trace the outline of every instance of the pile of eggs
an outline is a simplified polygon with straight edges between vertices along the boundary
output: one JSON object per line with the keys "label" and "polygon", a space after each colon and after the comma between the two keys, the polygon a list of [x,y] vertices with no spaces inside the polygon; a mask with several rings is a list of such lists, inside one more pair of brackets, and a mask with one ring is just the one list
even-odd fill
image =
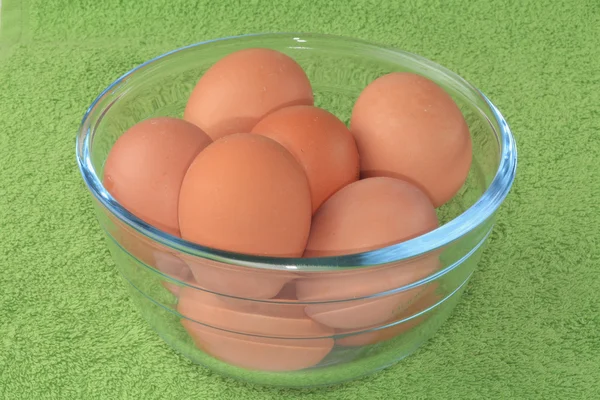
{"label": "pile of eggs", "polygon": [[[122,134],[111,149],[104,167],[103,185],[121,205],[142,220],[167,233],[207,247],[244,254],[279,257],[317,257],[345,255],[381,248],[417,237],[439,227],[435,209],[449,201],[464,184],[471,164],[471,137],[463,115],[451,97],[435,83],[419,75],[405,72],[385,74],[369,84],[355,102],[349,128],[331,112],[315,106],[311,83],[300,65],[287,55],[270,49],[255,48],[238,51],[219,60],[202,76],[190,96],[182,118],[161,117],[144,120]],[[181,321],[198,346],[223,361],[247,368],[266,370],[296,370],[316,365],[332,350],[334,334],[375,326],[405,313],[420,302],[432,301],[431,287],[363,301],[301,305],[295,303],[354,299],[393,289],[427,276],[440,266],[436,257],[417,261],[400,271],[387,268],[370,273],[331,273],[305,280],[264,270],[235,281],[232,271],[211,276],[210,261],[188,263],[198,286],[231,296],[290,301],[284,308],[275,303],[254,303],[185,287],[178,292],[178,310],[185,318]],[[345,346],[358,346],[385,339],[373,333],[345,338]],[[294,339],[264,339],[261,335]],[[243,332],[254,336],[243,336],[231,332]]]}

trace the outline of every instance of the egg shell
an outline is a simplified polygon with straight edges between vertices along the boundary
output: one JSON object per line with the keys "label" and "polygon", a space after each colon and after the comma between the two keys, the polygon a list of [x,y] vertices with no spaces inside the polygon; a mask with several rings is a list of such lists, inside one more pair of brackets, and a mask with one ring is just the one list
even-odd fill
{"label": "egg shell", "polygon": [[288,300],[297,300],[295,283],[294,281],[290,281],[284,285],[280,291],[274,298],[275,299]]}
{"label": "egg shell", "polygon": [[285,304],[257,303],[256,307],[248,305],[243,309],[238,308],[241,303],[224,302],[220,297],[210,293],[188,288],[184,288],[181,292],[178,305],[178,312],[185,317],[181,322],[197,346],[213,356],[223,361],[243,368],[267,371],[293,371],[311,367],[319,363],[332,349],[334,341],[331,337],[333,330],[322,326],[306,317],[296,308],[287,308]]}
{"label": "egg shell", "polygon": [[[154,252],[155,262],[155,267],[165,274],[189,285],[197,285],[189,266],[180,258],[171,253],[163,252]],[[178,297],[182,286],[180,284],[176,284],[166,280],[165,280],[160,283],[175,296]]]}
{"label": "egg shell", "polygon": [[[404,319],[411,318],[405,321],[387,328],[341,337],[336,340],[336,344],[341,346],[356,347],[374,344],[389,340],[409,331],[421,325],[431,316],[433,311],[428,311],[418,316],[413,317],[438,303],[443,297],[435,292],[438,287],[437,281],[429,284],[422,292],[421,296],[417,298],[404,310],[399,315],[392,319],[381,324],[387,325]],[[342,330],[336,330],[337,334],[349,333],[348,331]],[[367,329],[376,329],[382,325],[377,325]]]}
{"label": "egg shell", "polygon": [[358,253],[385,247],[411,239],[436,229],[439,225],[435,209],[425,193],[415,186],[405,181],[388,177],[375,177],[354,182],[337,192],[324,203],[313,217],[309,239],[304,253],[304,257],[324,257]]}
{"label": "egg shell", "polygon": [[313,95],[311,86],[307,76],[298,63],[288,56],[275,50],[259,48],[239,50],[223,58],[214,64],[201,78],[193,90],[185,108],[184,119],[193,123],[205,130],[214,140],[233,133],[249,132],[260,119],[269,113],[283,107],[302,104],[313,105]]}
{"label": "egg shell", "polygon": [[305,173],[295,159],[283,146],[264,136],[252,134],[233,134],[217,140],[200,153],[190,166],[181,187],[179,207],[180,227],[183,238],[201,245],[228,251],[255,255],[289,257],[301,256],[307,241],[311,220],[311,204],[310,191]]}
{"label": "egg shell", "polygon": [[[183,260],[165,247],[130,228],[113,217],[109,217],[112,223],[109,229],[109,233],[118,244],[121,247],[139,262],[157,270],[170,277],[194,286],[195,282],[191,270]],[[166,280],[164,280],[160,283],[174,295],[178,296],[180,286]]]}
{"label": "egg shell", "polygon": [[148,119],[136,124],[119,137],[109,152],[104,168],[103,183],[107,191],[127,210],[147,223],[174,236],[179,236],[178,211],[178,202],[181,185],[185,174],[193,159],[212,141],[200,128],[188,122],[178,119],[166,117]]}
{"label": "egg shell", "polygon": [[277,372],[301,370],[315,366],[324,359],[333,347],[334,339],[308,339],[302,340],[274,339],[255,337],[246,337],[242,335],[221,331],[194,323],[188,320],[182,320],[183,325],[192,338],[196,346],[212,356],[226,363],[243,368],[253,370]]}
{"label": "egg shell", "polygon": [[[295,283],[293,279],[295,275],[287,275],[292,279],[285,284],[276,295],[262,298],[238,297],[221,296],[220,299],[222,302],[227,303],[237,310],[245,312],[251,312],[268,313],[272,310],[281,310],[273,305],[273,301],[278,304],[285,305],[286,315],[300,317],[306,317],[304,310],[305,306],[297,300],[295,289]],[[268,271],[275,274],[282,274],[282,271]],[[261,301],[263,300],[270,300],[268,301]]]}
{"label": "egg shell", "polygon": [[228,264],[213,260],[196,257],[186,256],[182,256],[191,270],[199,286],[210,291],[228,296],[234,296],[246,299],[269,299],[274,297],[281,291],[285,284],[291,281],[295,276],[293,273],[285,271],[265,270]]}
{"label": "egg shell", "polygon": [[405,179],[418,186],[428,194],[436,208],[451,199],[459,190],[466,180],[472,160],[472,145],[468,126],[459,108],[450,95],[434,82],[417,74],[396,72],[380,77],[368,85],[359,96],[353,108],[350,127],[356,141],[360,156],[362,177],[389,176]]}
{"label": "egg shell", "polygon": [[337,300],[345,300],[338,302],[328,302],[306,305],[305,313],[314,320],[324,325],[339,329],[357,329],[378,325],[394,318],[424,293],[423,285],[392,294],[369,298],[364,297],[373,296],[417,282],[429,276],[438,270],[440,265],[436,257],[429,256],[419,259],[384,267],[374,268],[364,271],[339,271],[310,278],[296,280],[296,291],[299,301],[313,302]]}
{"label": "egg shell", "polygon": [[[360,180],[345,187],[328,199],[319,209],[313,218],[309,239],[304,257],[323,257],[357,253],[377,249],[413,238],[437,228],[438,224],[436,213],[428,197],[416,187],[405,181],[387,177],[379,177]],[[393,294],[369,299],[351,300],[372,296],[414,283],[434,273],[440,266],[437,252],[424,256],[379,267],[361,268],[309,275],[305,274],[296,283],[296,294],[300,301],[348,300],[343,302],[308,305],[306,309],[307,315],[325,325],[345,329],[360,328],[378,324],[388,320],[401,311],[421,292],[422,286]]]}
{"label": "egg shell", "polygon": [[334,115],[325,110],[312,106],[294,106],[284,108],[271,113],[264,118],[252,129],[252,133],[257,133],[268,137],[283,145],[287,150],[291,152],[306,172],[311,192],[313,213],[328,198],[334,193],[343,187],[359,179],[360,168],[358,151],[353,137],[344,123]]}

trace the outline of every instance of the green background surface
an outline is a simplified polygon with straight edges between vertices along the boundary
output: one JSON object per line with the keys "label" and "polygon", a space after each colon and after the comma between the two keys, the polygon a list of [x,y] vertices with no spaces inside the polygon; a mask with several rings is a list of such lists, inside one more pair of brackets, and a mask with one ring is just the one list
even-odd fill
{"label": "green background surface", "polygon": [[[0,35],[0,399],[259,399],[542,398],[579,399],[600,397],[600,207],[600,4],[599,0],[565,1],[345,1],[248,1],[2,0]],[[235,382],[194,365],[168,348],[146,325],[129,298],[111,260],[75,162],[74,140],[83,112],[99,92],[125,71],[170,49],[211,38],[264,31],[298,31],[340,34],[387,44],[425,56],[457,72],[485,92],[503,112],[515,134],[519,150],[518,176],[512,191],[498,215],[498,223],[480,265],[452,317],[426,346],[398,365],[370,377],[336,387],[307,391],[268,389]]]}

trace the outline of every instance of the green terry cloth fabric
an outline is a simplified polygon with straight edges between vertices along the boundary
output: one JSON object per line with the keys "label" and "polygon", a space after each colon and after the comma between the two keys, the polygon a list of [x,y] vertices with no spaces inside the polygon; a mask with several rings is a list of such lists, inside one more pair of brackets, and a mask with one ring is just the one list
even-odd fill
{"label": "green terry cloth fabric", "polygon": [[[0,53],[0,399],[399,399],[403,398],[460,399],[580,399],[600,397],[600,75],[600,3],[596,0],[567,1],[409,0],[245,1],[1,0]],[[452,317],[428,344],[399,364],[367,378],[331,388],[302,391],[258,387],[223,378],[178,356],[149,329],[129,298],[109,254],[75,161],[74,140],[82,115],[98,93],[122,73],[148,59],[182,45],[218,37],[265,31],[297,31],[341,34],[390,45],[425,56],[459,73],[489,96],[507,117],[519,145],[519,169],[513,191],[499,212],[497,225],[480,265]]]}

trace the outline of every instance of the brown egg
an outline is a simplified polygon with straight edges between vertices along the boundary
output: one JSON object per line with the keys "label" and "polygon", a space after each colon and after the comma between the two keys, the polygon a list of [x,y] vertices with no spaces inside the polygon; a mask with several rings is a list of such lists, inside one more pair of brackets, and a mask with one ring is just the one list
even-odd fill
{"label": "brown egg", "polygon": [[[108,231],[113,238],[132,258],[132,262],[142,263],[161,272],[170,277],[191,284],[195,284],[191,270],[185,262],[166,247],[148,238],[123,224],[114,217],[109,217],[112,223]],[[160,283],[174,295],[178,296],[180,286],[163,279]]]}
{"label": "brown egg", "polygon": [[[432,315],[432,310],[420,315],[388,328],[342,337],[336,340],[336,344],[343,346],[351,346],[353,347],[374,344],[391,339],[409,331],[419,326],[423,323]],[[424,289],[421,295],[410,304],[397,316],[390,321],[386,321],[383,325],[390,324],[394,322],[409,318],[435,305],[442,297],[435,292],[439,285],[434,281]],[[338,330],[337,334],[350,333],[343,330]],[[375,329],[381,325],[369,327]]]}
{"label": "brown egg", "polygon": [[285,284],[280,291],[274,298],[276,299],[285,300],[297,300],[295,282],[292,281]]}
{"label": "brown egg", "polygon": [[399,243],[419,236],[437,228],[438,224],[436,212],[428,197],[417,187],[403,180],[386,177],[376,177],[361,180],[348,185],[329,198],[313,217],[309,239],[304,253],[304,257],[316,257],[342,255],[368,251]]}
{"label": "brown egg", "polygon": [[213,356],[223,361],[243,368],[267,371],[290,371],[308,368],[318,364],[332,349],[334,342],[331,336],[334,330],[322,326],[306,317],[300,308],[283,304],[259,303],[239,300],[239,302],[224,301],[216,295],[188,288],[182,288],[177,311],[186,318],[181,321],[197,346]]}
{"label": "brown egg", "polygon": [[[270,302],[259,299],[256,301],[245,298],[235,297],[219,296],[219,301],[226,303],[228,307],[232,307],[237,311],[247,313],[255,313],[278,316],[282,313],[288,317],[303,318],[307,317],[304,311],[305,305],[298,302],[295,296],[295,288],[292,282],[288,282],[277,295],[270,299]],[[329,328],[324,328],[328,331],[332,330]],[[315,322],[311,320],[311,325]]]}
{"label": "brown egg", "polygon": [[193,159],[212,141],[203,131],[191,123],[173,118],[161,117],[146,120],[134,125],[119,138],[111,149],[105,164],[103,183],[108,192],[126,209],[147,223],[174,236],[179,236],[178,203],[180,188],[185,174]]}
{"label": "brown egg", "polygon": [[210,291],[224,295],[233,296],[249,299],[269,299],[274,297],[282,290],[283,286],[295,277],[293,273],[285,271],[280,271],[254,268],[234,265],[208,259],[203,259],[196,257],[186,256],[182,256],[191,270],[199,286]]}
{"label": "brown egg", "polygon": [[310,191],[305,173],[295,159],[283,146],[265,136],[250,134],[234,134],[219,139],[205,149],[191,164],[181,187],[179,207],[180,229],[184,239],[206,246],[227,251],[257,255],[288,257],[300,256],[304,250],[310,229],[311,213]]}
{"label": "brown egg", "polygon": [[[155,267],[162,272],[167,275],[185,283],[193,285],[196,285],[193,275],[188,265],[178,257],[171,253],[163,252],[155,252],[154,256],[156,261]],[[175,296],[179,296],[181,285],[164,280],[160,283]]]}
{"label": "brown egg", "polygon": [[364,299],[363,298],[399,288],[416,282],[429,276],[441,268],[436,256],[429,256],[422,258],[381,267],[374,267],[366,270],[337,271],[333,273],[323,273],[296,281],[296,291],[299,301],[314,302],[340,300],[346,301],[307,305],[305,309],[306,314],[316,321],[324,325],[340,329],[353,329],[364,328],[381,324],[395,317],[404,310],[417,298],[421,295],[424,289],[423,285],[390,295]]}
{"label": "brown egg", "polygon": [[185,109],[184,118],[202,128],[215,140],[223,136],[234,133],[249,132],[259,120],[267,114],[280,108],[293,105],[313,105],[313,95],[310,83],[304,71],[292,58],[280,52],[268,49],[255,48],[237,51],[223,58],[213,65],[201,78],[192,92]]}
{"label": "brown egg", "polygon": [[451,199],[458,191],[466,180],[470,167],[472,156],[472,146],[468,126],[460,110],[450,95],[435,83],[419,75],[408,73],[391,73],[377,79],[367,86],[360,95],[352,112],[351,127],[360,155],[361,177],[390,176],[405,179],[417,185],[428,194],[436,208]]}
{"label": "brown egg", "polygon": [[[405,241],[437,228],[438,224],[436,213],[428,197],[416,187],[404,181],[388,177],[367,178],[348,185],[329,198],[314,215],[309,239],[304,256],[309,257],[334,256],[368,251]],[[422,291],[422,286],[392,295],[362,300],[351,300],[399,288],[418,281],[434,273],[440,265],[436,254],[383,266],[306,275],[295,283],[298,300],[310,301],[349,300],[344,302],[307,305],[306,310],[307,315],[325,325],[336,328],[349,329],[371,326],[388,320],[408,305]]]}
{"label": "brown egg", "polygon": [[325,110],[311,106],[295,106],[284,108],[269,114],[252,129],[252,133],[257,133],[268,137],[278,142],[291,152],[305,170],[311,191],[313,213],[328,198],[338,190],[359,178],[359,157],[354,138],[345,125],[337,117]]}

